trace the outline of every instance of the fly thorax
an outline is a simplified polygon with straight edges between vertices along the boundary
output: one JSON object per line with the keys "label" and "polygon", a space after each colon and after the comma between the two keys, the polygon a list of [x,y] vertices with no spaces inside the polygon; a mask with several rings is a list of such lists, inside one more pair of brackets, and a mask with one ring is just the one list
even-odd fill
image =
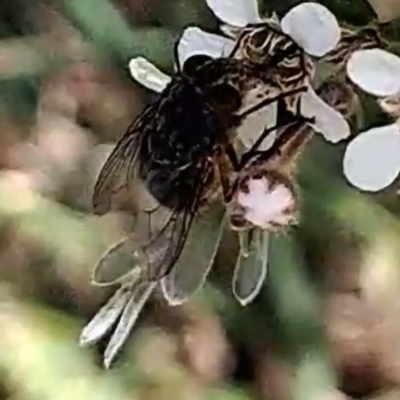
{"label": "fly thorax", "polygon": [[232,199],[228,207],[231,218],[231,224],[234,229],[249,228],[247,227],[255,226],[267,231],[276,231],[294,223],[296,220],[297,198],[293,183],[289,177],[277,170],[266,168],[262,166],[257,166],[245,171],[239,179],[237,187]]}

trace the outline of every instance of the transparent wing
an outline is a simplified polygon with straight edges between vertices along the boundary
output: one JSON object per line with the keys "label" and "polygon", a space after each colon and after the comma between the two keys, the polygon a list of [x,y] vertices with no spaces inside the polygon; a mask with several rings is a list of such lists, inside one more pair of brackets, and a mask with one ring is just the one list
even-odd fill
{"label": "transparent wing", "polygon": [[235,268],[232,284],[232,288],[234,295],[240,303],[244,306],[253,301],[260,291],[266,276],[267,271],[268,255],[269,233],[259,229],[255,229],[239,233],[240,237],[241,249]]}
{"label": "transparent wing", "polygon": [[156,286],[158,282],[139,282],[131,286],[129,293],[130,297],[125,306],[117,326],[104,352],[104,366],[108,369],[111,365],[119,351],[125,342],[129,335],[143,307]]}
{"label": "transparent wing", "polygon": [[131,285],[125,284],[118,289],[115,293],[83,329],[79,337],[79,343],[82,347],[96,342],[109,332],[116,321],[121,314],[131,294],[129,290]]}
{"label": "transparent wing", "polygon": [[132,178],[133,172],[141,142],[146,129],[156,117],[156,112],[154,106],[148,106],[138,117],[119,140],[103,166],[100,172],[95,185],[92,200],[93,207],[96,214],[101,215],[109,212],[112,208],[112,201],[114,197],[121,189],[129,187],[129,183]]}
{"label": "transparent wing", "polygon": [[[142,229],[137,229],[136,240],[139,240],[141,251],[145,256],[146,260],[146,278],[149,280],[158,280],[169,274],[173,267],[180,257],[183,250],[194,219],[197,214],[198,209],[209,187],[210,179],[213,173],[214,169],[213,163],[204,158],[202,165],[198,165],[192,184],[192,189],[185,194],[183,211],[174,210],[169,214],[165,208],[160,207],[156,213],[163,215],[164,223],[153,228],[152,220],[147,229],[142,222]],[[156,216],[152,217],[153,221],[158,222],[161,220]]]}
{"label": "transparent wing", "polygon": [[198,216],[194,222],[189,234],[184,248],[177,263],[172,269],[170,273],[162,279],[161,285],[164,296],[170,305],[178,305],[184,302],[198,290],[201,288],[211,268],[223,233],[225,220],[224,218],[225,212],[223,206],[214,206],[204,215]]}

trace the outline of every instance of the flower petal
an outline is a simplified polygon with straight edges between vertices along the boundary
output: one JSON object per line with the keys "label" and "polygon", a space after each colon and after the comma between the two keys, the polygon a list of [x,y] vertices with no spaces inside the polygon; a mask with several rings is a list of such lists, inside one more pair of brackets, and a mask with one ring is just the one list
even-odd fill
{"label": "flower petal", "polygon": [[213,58],[217,58],[229,55],[229,53],[233,50],[234,44],[233,40],[217,35],[206,32],[196,27],[190,27],[185,29],[181,37],[178,47],[178,54],[181,65],[191,56],[199,54],[204,55],[208,55]]}
{"label": "flower petal", "polygon": [[146,59],[142,57],[134,57],[129,63],[129,67],[132,77],[138,82],[147,88],[154,91],[159,93],[163,91],[168,84],[170,83],[171,79],[170,77],[162,72],[156,67]]}
{"label": "flower petal", "polygon": [[347,73],[350,79],[363,90],[371,94],[378,96],[388,96],[393,95],[400,91],[400,58],[393,54],[381,49],[370,49],[364,50],[354,51],[347,64]]}
{"label": "flower petal", "polygon": [[[247,149],[251,148],[264,130],[273,127],[277,122],[277,116],[278,106],[276,101],[270,105],[248,116],[241,124],[237,130],[238,137]],[[259,148],[260,151],[266,150],[271,147],[275,140],[276,136],[276,131],[272,131],[263,142]]]}
{"label": "flower petal", "polygon": [[345,175],[351,184],[365,191],[378,191],[390,185],[396,178],[400,171],[400,129],[395,123],[384,127],[370,129],[356,137],[347,147],[343,162]]}
{"label": "flower petal", "polygon": [[130,293],[130,298],[125,307],[115,330],[111,337],[109,342],[104,352],[104,365],[106,369],[109,369],[118,352],[125,342],[145,304],[158,283],[157,281],[153,282],[142,282],[132,286]]}
{"label": "flower petal", "polygon": [[243,27],[249,23],[253,23],[260,22],[261,20],[258,9],[258,4],[257,0],[206,0],[208,6],[220,20],[228,24],[235,26]]}
{"label": "flower petal", "polygon": [[93,318],[83,329],[79,337],[79,342],[80,346],[86,346],[96,342],[109,332],[118,318],[122,313],[125,306],[131,294],[127,289],[130,284],[124,283],[97,313]]}
{"label": "flower petal", "polygon": [[319,97],[310,86],[309,89],[302,97],[301,106],[301,113],[306,117],[310,118],[315,117],[315,123],[311,125],[315,131],[322,134],[328,142],[336,143],[341,140],[347,138],[351,133],[349,125],[342,115],[330,106]]}
{"label": "flower petal", "polygon": [[[233,294],[243,307],[252,302],[259,293],[265,280],[267,272],[269,232],[257,229],[255,233],[256,237],[248,250],[248,254],[244,254],[240,252],[235,268],[232,285]],[[248,236],[250,232],[242,232],[238,235]]]}
{"label": "flower petal", "polygon": [[283,18],[281,22],[281,29],[286,33],[308,53],[318,57],[322,56],[335,48],[340,39],[340,27],[334,15],[325,7],[316,3],[307,2],[299,5],[290,10]]}
{"label": "flower petal", "polygon": [[141,265],[145,262],[144,260],[135,255],[138,248],[130,237],[125,237],[119,242],[110,247],[101,257],[93,269],[91,283],[95,286],[111,286],[139,277],[141,269]]}

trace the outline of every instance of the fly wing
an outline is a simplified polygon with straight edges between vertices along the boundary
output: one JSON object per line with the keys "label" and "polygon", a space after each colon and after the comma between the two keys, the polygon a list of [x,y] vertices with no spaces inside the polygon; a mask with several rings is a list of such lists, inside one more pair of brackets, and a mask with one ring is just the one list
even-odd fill
{"label": "fly wing", "polygon": [[192,190],[188,191],[183,199],[184,205],[183,209],[170,211],[160,206],[154,214],[150,215],[151,219],[149,223],[145,227],[146,217],[142,212],[138,217],[143,221],[137,225],[135,239],[140,247],[142,253],[146,259],[146,268],[145,272],[147,280],[158,280],[169,274],[173,267],[180,257],[183,250],[194,220],[201,204],[209,187],[210,178],[214,171],[214,166],[212,162],[204,158],[198,166],[192,184]]}
{"label": "fly wing", "polygon": [[194,222],[186,241],[185,246],[180,256],[178,261],[169,274],[162,279],[161,285],[164,296],[170,305],[178,305],[183,303],[199,289],[201,288],[212,266],[224,229],[224,218],[225,212],[223,206],[214,206],[204,215],[198,216]]}
{"label": "fly wing", "polygon": [[243,306],[249,304],[257,296],[261,289],[267,273],[268,251],[269,233],[255,228],[253,232],[251,230],[240,233],[242,246],[235,268],[232,284],[232,288],[234,295]]}
{"label": "fly wing", "polygon": [[111,211],[114,197],[124,188],[129,188],[129,184],[132,179],[135,165],[142,140],[148,129],[151,129],[151,125],[156,115],[156,110],[154,106],[150,105],[142,112],[119,140],[103,166],[100,172],[95,185],[92,199],[93,209],[96,214],[101,215]]}
{"label": "fly wing", "polygon": [[[137,213],[134,230],[129,237],[125,238],[106,251],[94,268],[92,275],[92,283],[98,286],[108,286],[128,281],[135,277],[140,276],[141,281],[157,281],[169,273],[179,258],[183,249],[199,206],[207,189],[207,184],[209,176],[213,169],[213,164],[205,160],[202,166],[198,168],[192,191],[184,197],[185,205],[182,211],[167,209],[156,202],[146,189],[143,183],[137,182],[136,189],[139,197],[138,202],[143,204]],[[144,205],[152,204],[149,210]]]}

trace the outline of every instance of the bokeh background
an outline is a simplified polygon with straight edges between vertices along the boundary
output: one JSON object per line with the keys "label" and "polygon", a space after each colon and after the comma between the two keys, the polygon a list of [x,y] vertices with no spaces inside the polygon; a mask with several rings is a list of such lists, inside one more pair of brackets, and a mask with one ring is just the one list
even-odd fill
{"label": "bokeh background", "polygon": [[[168,73],[173,69],[172,47],[183,27],[193,23],[211,31],[217,31],[217,22],[202,0],[14,0],[0,3],[0,399],[31,400],[116,400],[285,399],[324,400],[352,398],[400,399],[400,202],[397,183],[378,195],[362,194],[348,186],[342,176],[341,165],[345,143],[332,146],[315,137],[301,157],[298,181],[301,193],[301,226],[273,241],[268,279],[260,295],[250,307],[241,307],[231,295],[232,251],[229,240],[221,247],[211,279],[202,292],[182,307],[169,307],[159,298],[149,301],[115,368],[106,372],[100,364],[104,343],[89,349],[78,348],[77,338],[82,328],[110,295],[110,291],[89,286],[91,268],[104,250],[129,230],[129,218],[115,213],[101,218],[91,215],[90,196],[97,172],[116,139],[153,95],[130,79],[127,65],[131,56],[144,55]],[[341,22],[360,27],[379,19],[381,31],[396,45],[400,24],[396,21],[400,8],[398,0],[324,0]],[[383,123],[386,117],[368,100],[365,126]],[[284,12],[294,1],[265,0],[261,9]]]}

